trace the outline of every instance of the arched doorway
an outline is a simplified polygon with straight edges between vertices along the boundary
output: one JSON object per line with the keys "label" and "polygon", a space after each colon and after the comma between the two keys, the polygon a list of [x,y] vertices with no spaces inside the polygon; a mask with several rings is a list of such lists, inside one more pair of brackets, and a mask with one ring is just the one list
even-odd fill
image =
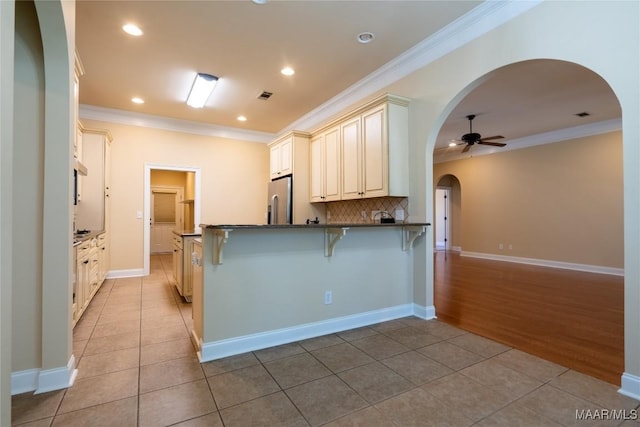
{"label": "arched doorway", "polygon": [[461,215],[461,188],[460,183],[456,176],[447,174],[437,180],[434,199],[434,226],[435,250],[449,250],[460,251],[460,239],[459,227]]}
{"label": "arched doorway", "polygon": [[[436,149],[433,181],[436,193],[442,184],[440,177],[455,176],[466,184],[462,199],[466,215],[460,215],[460,232],[464,237],[461,254],[476,259],[467,275],[471,278],[484,277],[487,281],[474,283],[475,287],[487,286],[485,293],[508,295],[515,286],[496,289],[492,285],[502,283],[523,284],[518,281],[509,281],[515,275],[534,275],[532,265],[564,269],[563,278],[552,288],[530,288],[531,293],[554,295],[553,291],[575,280],[589,281],[582,271],[574,278],[566,271],[581,270],[612,277],[589,289],[603,296],[591,303],[583,292],[577,288],[566,292],[577,305],[592,306],[591,313],[578,323],[590,322],[589,332],[567,327],[574,322],[552,323],[563,316],[550,312],[545,320],[550,331],[564,328],[566,342],[573,340],[589,343],[589,335],[609,335],[610,352],[617,354],[615,360],[603,359],[586,368],[569,360],[564,365],[618,384],[624,369],[624,287],[622,142],[621,123],[614,116],[621,117],[620,106],[614,93],[600,76],[584,67],[563,61],[535,60],[509,65],[484,76],[452,109],[441,129]],[[541,70],[554,71],[566,77],[576,72],[576,81],[584,79],[602,87],[607,107],[601,116],[607,120],[560,129],[542,136],[517,134],[517,138],[510,138],[511,132],[521,132],[523,128],[536,129],[529,120],[547,120],[525,105],[530,100],[533,105],[544,97],[531,92],[530,84],[519,78],[522,74],[531,75],[528,66],[544,81]],[[448,141],[469,130],[461,125],[469,114],[479,113],[484,127],[480,132],[486,135],[504,134],[507,145],[503,151],[494,147],[475,147],[462,151],[457,145],[447,148]],[[436,304],[436,312],[443,317],[457,318],[462,327],[477,314],[474,307],[454,304],[446,314]],[[517,330],[513,331],[511,342],[496,332],[501,322],[487,319],[477,321],[486,324],[494,323],[494,329],[483,330],[486,336],[535,354],[534,346],[518,345]],[[496,306],[476,295],[471,297],[458,293],[459,298],[472,299],[493,315],[500,315],[501,307],[511,308],[510,298],[503,299]],[[616,312],[611,318],[595,314],[601,307],[608,289],[616,295],[605,309]],[[581,239],[597,218],[616,218],[588,236],[590,241]],[[522,331],[531,341],[541,340],[540,347],[556,345],[545,341],[541,330]],[[605,195],[614,197],[593,207],[593,197],[602,193],[604,187],[611,190]],[[580,90],[563,78],[567,100]],[[525,306],[509,314],[514,320],[529,318]],[[616,365],[617,372],[600,375],[598,365]],[[517,108],[502,99],[512,97],[521,100]],[[435,282],[443,279],[436,262]],[[527,265],[529,269],[511,270],[514,264]],[[605,250],[592,242],[616,246]],[[494,264],[484,265],[477,259],[490,260]],[[542,280],[541,276],[529,284],[534,287]],[[607,322],[615,322],[615,328],[608,330]],[[438,216],[436,203],[434,221],[437,228]],[[555,355],[537,354],[550,359]],[[577,108],[574,102],[566,111]],[[556,304],[553,299],[541,304]],[[529,300],[535,306],[535,297]],[[552,108],[559,112],[558,104]],[[550,120],[558,120],[553,114]]]}

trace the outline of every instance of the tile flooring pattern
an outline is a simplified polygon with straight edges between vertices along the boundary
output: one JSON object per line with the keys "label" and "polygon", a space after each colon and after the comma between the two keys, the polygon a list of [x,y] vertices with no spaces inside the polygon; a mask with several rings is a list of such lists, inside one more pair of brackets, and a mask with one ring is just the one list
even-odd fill
{"label": "tile flooring pattern", "polygon": [[37,395],[27,394],[14,396],[12,404],[13,425],[30,426],[215,426],[405,426],[568,426],[572,425],[637,426],[638,402],[617,394],[617,387],[434,320],[406,318],[200,364],[189,339],[191,307],[182,302],[169,282],[171,258],[153,257],[150,277],[107,280],[74,331],[74,353],[78,361],[79,374],[74,386],[66,390]]}

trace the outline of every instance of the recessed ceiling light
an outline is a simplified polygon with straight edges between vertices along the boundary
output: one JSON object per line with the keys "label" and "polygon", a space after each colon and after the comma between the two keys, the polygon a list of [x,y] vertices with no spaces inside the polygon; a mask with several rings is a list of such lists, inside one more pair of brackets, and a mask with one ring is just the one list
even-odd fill
{"label": "recessed ceiling light", "polygon": [[281,70],[281,74],[285,75],[286,76],[291,76],[295,74],[295,70],[293,68],[289,67],[286,67]]}
{"label": "recessed ceiling light", "polygon": [[359,34],[358,33],[357,38],[358,42],[365,44],[371,42],[374,38],[375,37],[373,33],[369,32],[363,32]]}
{"label": "recessed ceiling light", "polygon": [[448,145],[449,147],[453,147],[457,146],[457,143],[453,141],[451,141]]}
{"label": "recessed ceiling light", "polygon": [[139,104],[144,104],[145,101],[142,98],[138,97],[134,97],[130,100],[134,103]]}
{"label": "recessed ceiling light", "polygon": [[266,3],[267,3],[268,0],[253,0],[251,1],[255,4],[262,5]]}
{"label": "recessed ceiling light", "polygon": [[243,122],[247,121],[247,117],[246,117],[242,115],[241,115],[237,117],[237,120]]}
{"label": "recessed ceiling light", "polygon": [[143,35],[143,32],[137,25],[129,23],[130,24],[126,24],[122,27],[125,32],[130,35],[135,36],[139,36]]}

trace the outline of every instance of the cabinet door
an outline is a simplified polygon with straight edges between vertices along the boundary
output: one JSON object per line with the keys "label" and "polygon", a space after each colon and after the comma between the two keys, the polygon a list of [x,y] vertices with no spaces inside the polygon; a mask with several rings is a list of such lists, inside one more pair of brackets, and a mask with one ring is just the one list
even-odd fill
{"label": "cabinet door", "polygon": [[270,148],[270,175],[271,179],[277,178],[279,176],[280,164],[280,145],[275,145]]}
{"label": "cabinet door", "polygon": [[331,201],[340,200],[340,136],[339,126],[328,131],[324,136],[324,176],[325,196],[324,201]]}
{"label": "cabinet door", "polygon": [[385,107],[381,106],[362,114],[363,144],[364,192],[366,197],[379,197],[388,195],[388,150]]}
{"label": "cabinet door", "polygon": [[324,197],[323,190],[323,143],[323,136],[320,135],[310,141],[310,202],[322,202]]}
{"label": "cabinet door", "polygon": [[292,173],[292,158],[293,151],[292,137],[278,144],[280,145],[280,176],[288,175]]}
{"label": "cabinet door", "polygon": [[292,159],[293,159],[293,138],[289,138],[275,145],[271,146],[270,151],[270,175],[272,179],[287,175],[292,173],[293,165]]}
{"label": "cabinet door", "polygon": [[360,116],[348,121],[341,125],[341,143],[342,165],[342,200],[361,198],[363,193],[362,190],[362,165],[360,129]]}

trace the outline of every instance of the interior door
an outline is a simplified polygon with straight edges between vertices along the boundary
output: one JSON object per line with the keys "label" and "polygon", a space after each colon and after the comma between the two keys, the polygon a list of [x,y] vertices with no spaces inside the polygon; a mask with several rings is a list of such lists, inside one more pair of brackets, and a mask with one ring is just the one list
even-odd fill
{"label": "interior door", "polygon": [[435,240],[436,250],[444,250],[449,249],[449,238],[450,234],[449,227],[449,196],[450,190],[447,188],[437,188],[435,194]]}

